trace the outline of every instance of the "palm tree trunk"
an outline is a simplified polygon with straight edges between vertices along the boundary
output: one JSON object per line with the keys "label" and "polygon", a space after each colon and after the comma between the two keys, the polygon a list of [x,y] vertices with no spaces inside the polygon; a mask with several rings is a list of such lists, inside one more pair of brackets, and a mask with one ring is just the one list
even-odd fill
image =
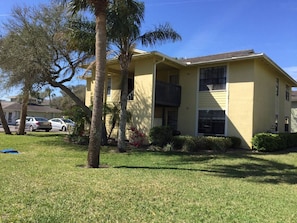
{"label": "palm tree trunk", "polygon": [[94,95],[94,99],[92,117],[91,123],[90,134],[88,149],[87,166],[90,168],[98,168],[100,164],[100,153],[102,129],[103,102],[104,82],[105,78],[106,60],[106,16],[107,0],[103,0],[95,4],[96,28],[96,48],[95,52],[96,58],[95,84]]}
{"label": "palm tree trunk", "polygon": [[127,113],[127,107],[128,87],[128,70],[125,65],[125,67],[126,68],[122,69],[122,82],[121,99],[120,106],[121,104],[120,115],[119,127],[118,142],[117,146],[119,151],[120,152],[125,152],[126,150],[126,142],[125,144],[126,137],[126,133]]}
{"label": "palm tree trunk", "polygon": [[0,116],[2,124],[2,126],[5,132],[5,134],[11,134],[11,131],[10,130],[6,119],[5,116],[2,106],[1,101],[0,102]]}
{"label": "palm tree trunk", "polygon": [[29,98],[29,92],[28,90],[24,90],[24,92],[23,96],[21,112],[20,123],[17,133],[19,135],[24,135],[25,133],[25,126],[27,113],[27,109]]}

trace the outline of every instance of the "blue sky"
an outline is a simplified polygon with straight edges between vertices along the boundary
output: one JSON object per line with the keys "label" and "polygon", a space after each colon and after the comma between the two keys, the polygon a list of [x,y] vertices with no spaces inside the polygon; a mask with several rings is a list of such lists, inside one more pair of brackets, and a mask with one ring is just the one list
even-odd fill
{"label": "blue sky", "polygon": [[[168,22],[182,37],[182,41],[174,43],[168,43],[150,48],[145,48],[139,45],[136,47],[140,49],[150,51],[156,50],[169,56],[176,57],[193,57],[240,50],[253,49],[258,53],[264,53],[274,61],[289,74],[295,79],[297,79],[297,0],[161,0],[144,0],[146,9],[145,16],[145,21],[142,26],[143,32],[153,29],[156,25]],[[1,1],[0,6],[0,22],[8,18],[12,7],[15,5],[35,5],[48,2],[48,0],[12,0],[8,1]]]}

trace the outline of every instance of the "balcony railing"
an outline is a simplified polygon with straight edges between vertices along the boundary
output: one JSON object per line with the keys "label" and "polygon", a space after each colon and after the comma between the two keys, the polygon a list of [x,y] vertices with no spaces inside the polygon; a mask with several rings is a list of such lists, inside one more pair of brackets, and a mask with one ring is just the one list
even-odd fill
{"label": "balcony railing", "polygon": [[181,86],[168,83],[159,81],[156,81],[156,86],[155,103],[156,105],[171,106],[177,107],[180,106],[181,100]]}

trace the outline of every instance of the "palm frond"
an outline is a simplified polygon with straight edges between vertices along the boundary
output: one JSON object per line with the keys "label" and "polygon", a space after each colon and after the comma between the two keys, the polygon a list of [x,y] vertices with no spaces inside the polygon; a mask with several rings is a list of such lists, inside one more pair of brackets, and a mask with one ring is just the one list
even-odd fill
{"label": "palm frond", "polygon": [[87,9],[92,10],[92,5],[91,7],[90,1],[86,0],[57,0],[60,1],[64,6],[65,4],[68,8],[68,11],[74,14],[78,13],[80,11],[89,10]]}
{"label": "palm frond", "polygon": [[182,39],[180,35],[167,23],[163,24],[165,25],[160,25],[157,27],[155,27],[155,30],[149,31],[138,37],[137,40],[141,42],[142,45],[147,46],[152,46],[157,44],[158,43],[163,43],[170,40],[174,42]]}

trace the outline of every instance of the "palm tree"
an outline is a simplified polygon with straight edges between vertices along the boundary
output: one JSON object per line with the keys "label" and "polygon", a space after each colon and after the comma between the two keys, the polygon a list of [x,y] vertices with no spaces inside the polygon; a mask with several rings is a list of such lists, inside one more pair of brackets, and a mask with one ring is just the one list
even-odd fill
{"label": "palm tree", "polygon": [[108,0],[61,0],[65,3],[68,3],[70,9],[74,14],[81,10],[85,10],[89,9],[94,12],[96,19],[95,57],[96,57],[95,82],[95,88],[93,105],[92,118],[91,123],[90,136],[88,148],[87,167],[92,168],[98,168],[100,163],[100,151],[101,143],[102,123],[103,103],[104,81],[105,78],[106,60],[106,11],[108,4]]}
{"label": "palm tree", "polygon": [[118,150],[121,152],[125,152],[125,134],[127,117],[127,113],[126,106],[127,108],[128,85],[128,69],[133,55],[133,51],[137,42],[145,46],[150,46],[170,40],[174,41],[181,40],[181,36],[171,28],[169,24],[161,25],[152,30],[141,35],[140,32],[141,24],[144,20],[144,3],[131,0],[122,0],[120,1],[116,1],[109,7],[107,18],[107,25],[109,40],[117,49],[119,54],[118,58],[121,69],[121,98],[120,100],[121,104],[120,119],[118,139]]}

